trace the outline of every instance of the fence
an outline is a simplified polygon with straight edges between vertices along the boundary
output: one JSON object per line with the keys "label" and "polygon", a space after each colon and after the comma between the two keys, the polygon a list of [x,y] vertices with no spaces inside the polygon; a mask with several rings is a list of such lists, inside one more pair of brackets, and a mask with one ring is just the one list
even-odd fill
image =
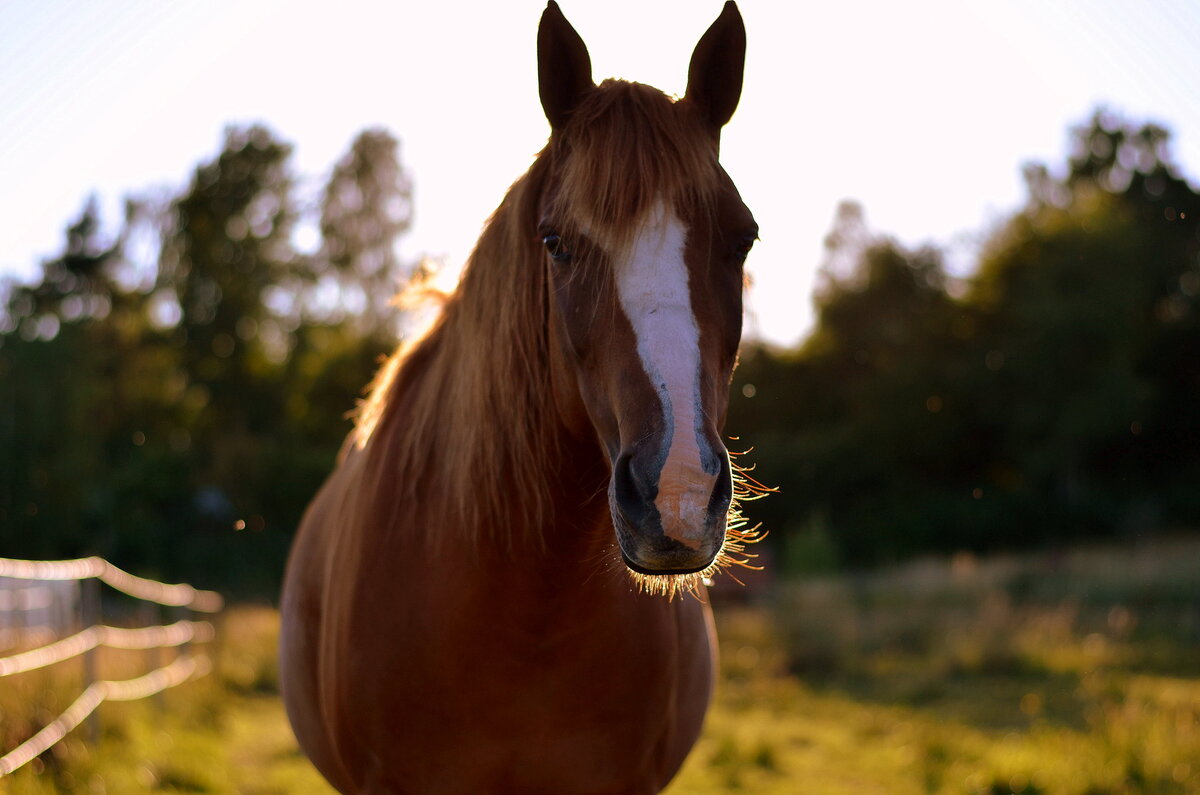
{"label": "fence", "polygon": [[[217,614],[223,607],[222,597],[215,592],[198,590],[187,584],[167,584],[131,575],[99,557],[61,561],[29,561],[0,558],[0,615],[5,619],[0,629],[0,638],[15,636],[25,643],[44,643],[37,648],[0,658],[0,678],[45,667],[83,655],[86,685],[83,692],[63,713],[0,760],[0,777],[11,773],[46,751],[89,717],[103,701],[129,701],[145,698],[209,672],[212,665],[206,653],[188,654],[188,644],[211,641],[216,636],[211,622],[181,619],[172,624],[128,629],[100,624],[99,582],[147,603]],[[140,650],[178,648],[182,650],[172,662],[134,679],[116,681],[96,679],[94,653],[98,647]],[[77,632],[52,642],[45,641],[62,634],[73,617],[78,615]]]}

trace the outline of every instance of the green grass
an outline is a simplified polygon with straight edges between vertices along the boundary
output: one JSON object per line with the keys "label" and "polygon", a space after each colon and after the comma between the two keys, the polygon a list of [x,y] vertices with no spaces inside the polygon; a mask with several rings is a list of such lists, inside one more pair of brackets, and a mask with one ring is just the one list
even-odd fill
{"label": "green grass", "polygon": [[[317,795],[333,792],[298,749],[279,701],[275,650],[278,632],[278,614],[268,608],[244,607],[231,609],[223,621],[218,667],[212,674],[163,693],[160,706],[153,698],[137,703],[103,703],[98,710],[99,737],[91,743],[86,726],[80,727],[56,747],[9,778],[6,793],[113,793],[227,793],[241,795],[282,795],[300,793]],[[102,663],[101,676],[136,675],[135,665],[145,661],[114,652]],[[38,683],[14,683],[28,697],[50,696],[57,709],[70,697],[46,689],[48,676]],[[61,691],[78,693],[78,678],[69,671],[61,675]],[[22,738],[6,739],[5,751]],[[11,691],[4,704],[12,705]]]}
{"label": "green grass", "polygon": [[[873,575],[785,583],[762,605],[717,605],[722,645],[721,677],[704,735],[670,789],[670,795],[718,793],[989,793],[1092,795],[1127,793],[1200,793],[1200,541],[1193,538],[1140,549],[1082,549],[1058,556],[924,561]],[[274,653],[279,617],[269,609],[242,607],[227,614],[216,673],[164,694],[161,711],[153,701],[100,706],[100,738],[93,745],[83,729],[6,782],[5,793],[331,793],[295,746],[278,698]],[[55,675],[29,674],[0,681],[0,735],[6,751],[70,697],[72,671]],[[145,662],[138,656],[108,660],[112,675]]]}
{"label": "green grass", "polygon": [[703,737],[669,792],[674,793],[928,793],[1200,793],[1200,669],[1189,677],[1144,675],[1126,670],[1090,669],[1077,675],[1015,668],[1008,671],[958,671],[881,659],[863,663],[877,672],[839,670],[801,678],[788,672],[787,659],[760,611],[726,611],[719,616],[726,658],[718,694]]}
{"label": "green grass", "polygon": [[704,735],[670,793],[1053,793],[1064,795],[1114,793],[1200,793],[1200,539],[1191,538],[1134,549],[1081,549],[1049,556],[918,562],[876,575],[793,582],[782,587],[769,608],[734,608],[717,611],[723,655],[722,678]]}

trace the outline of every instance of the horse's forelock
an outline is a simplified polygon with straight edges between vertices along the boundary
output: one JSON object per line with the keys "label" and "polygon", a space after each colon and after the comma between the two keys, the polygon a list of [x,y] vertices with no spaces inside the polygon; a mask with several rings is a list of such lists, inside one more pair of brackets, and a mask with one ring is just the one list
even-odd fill
{"label": "horse's forelock", "polygon": [[717,188],[719,172],[716,139],[687,104],[676,102],[654,87],[626,81],[605,80],[574,111],[566,128],[550,144],[552,195],[549,213],[587,230],[587,234],[612,252],[628,247],[639,223],[658,201],[671,206],[687,202],[709,204]]}

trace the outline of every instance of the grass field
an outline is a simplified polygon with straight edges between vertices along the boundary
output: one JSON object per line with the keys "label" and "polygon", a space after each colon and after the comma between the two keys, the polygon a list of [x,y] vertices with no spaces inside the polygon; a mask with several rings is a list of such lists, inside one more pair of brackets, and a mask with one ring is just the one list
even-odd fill
{"label": "grass field", "polygon": [[[1086,549],[1028,557],[926,561],[866,576],[826,578],[780,584],[764,603],[717,604],[723,673],[703,737],[669,791],[671,795],[718,793],[1062,793],[1200,793],[1200,539],[1188,538],[1134,548]],[[97,742],[82,729],[0,786],[12,793],[103,793],[192,792],[253,794],[330,792],[295,747],[278,698],[274,648],[279,619],[272,609],[242,606],[228,611],[215,674],[142,703],[101,705]],[[70,701],[73,671],[0,679],[0,747],[7,750]],[[145,663],[144,656],[114,656],[109,676]]]}
{"label": "grass field", "polygon": [[1134,549],[1093,549],[1046,556],[920,562],[860,579],[842,577],[785,585],[769,608],[721,610],[723,675],[704,737],[670,791],[674,793],[1052,793],[1090,795],[1105,793],[1200,793],[1200,541],[1191,538]]}

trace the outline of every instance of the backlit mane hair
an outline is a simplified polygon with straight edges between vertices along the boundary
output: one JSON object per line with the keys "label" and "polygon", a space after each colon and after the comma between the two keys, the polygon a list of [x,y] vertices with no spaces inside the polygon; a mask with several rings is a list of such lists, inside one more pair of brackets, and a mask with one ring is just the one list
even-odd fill
{"label": "backlit mane hair", "polygon": [[364,504],[400,506],[392,510],[419,512],[429,530],[491,534],[514,550],[523,542],[540,543],[539,529],[550,517],[550,486],[557,470],[556,431],[548,364],[549,275],[539,235],[544,191],[552,190],[552,209],[587,227],[588,234],[607,247],[627,245],[640,219],[657,200],[709,202],[716,189],[718,173],[716,140],[685,101],[675,102],[656,89],[635,83],[607,79],[579,103],[564,131],[556,133],[492,215],[467,262],[457,290],[446,301],[440,316],[424,336],[403,346],[384,363],[359,411],[350,440],[367,456]]}
{"label": "backlit mane hair", "polygon": [[550,147],[557,178],[551,209],[585,226],[589,235],[615,252],[629,243],[638,223],[656,201],[709,203],[715,191],[719,172],[716,139],[686,101],[675,102],[656,88],[633,82],[606,80],[574,110],[560,140]]}

